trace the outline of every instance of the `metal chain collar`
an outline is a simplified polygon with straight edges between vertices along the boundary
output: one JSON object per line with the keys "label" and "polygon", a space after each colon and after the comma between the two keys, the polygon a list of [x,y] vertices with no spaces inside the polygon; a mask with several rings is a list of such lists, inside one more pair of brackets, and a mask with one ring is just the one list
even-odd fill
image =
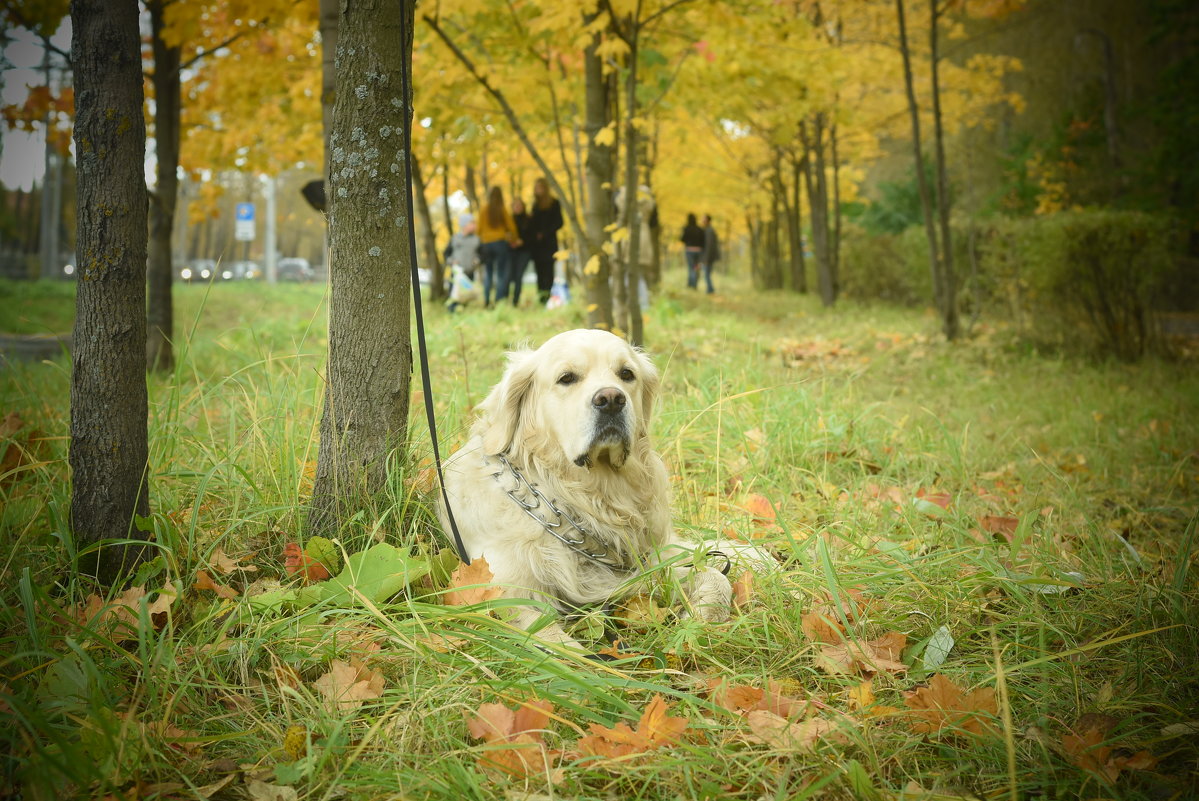
{"label": "metal chain collar", "polygon": [[[502,453],[494,456],[502,466],[491,475],[510,498],[530,517],[552,536],[583,557],[610,570],[621,572],[631,572],[634,568],[613,553],[598,536],[586,529],[568,513],[559,507],[526,479],[520,471]],[[516,481],[512,488],[504,488],[503,478],[506,473]],[[541,507],[547,509],[553,519],[535,511]]]}

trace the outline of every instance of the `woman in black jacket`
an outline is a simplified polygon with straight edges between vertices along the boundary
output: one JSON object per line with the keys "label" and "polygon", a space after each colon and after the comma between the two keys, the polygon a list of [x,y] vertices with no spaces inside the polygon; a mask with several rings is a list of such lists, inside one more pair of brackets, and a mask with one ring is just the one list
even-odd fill
{"label": "woman in black jacket", "polygon": [[535,181],[533,203],[528,230],[530,238],[526,243],[536,270],[539,302],[543,306],[550,296],[554,278],[554,254],[559,250],[557,231],[562,228],[564,222],[559,201],[550,194],[548,183],[545,178],[539,178]]}
{"label": "woman in black jacket", "polygon": [[531,259],[530,243],[532,239],[531,225],[532,219],[528,213],[522,199],[516,197],[512,204],[512,211],[518,234],[518,242],[512,243],[512,268],[510,274],[510,283],[513,306],[519,306],[520,295],[523,284],[523,277],[525,270]]}

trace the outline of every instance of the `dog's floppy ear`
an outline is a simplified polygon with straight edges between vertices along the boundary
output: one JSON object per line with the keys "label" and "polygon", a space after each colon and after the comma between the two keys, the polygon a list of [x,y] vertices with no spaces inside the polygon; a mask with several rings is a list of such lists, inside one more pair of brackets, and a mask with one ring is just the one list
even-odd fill
{"label": "dog's floppy ear", "polygon": [[641,378],[641,395],[642,423],[647,429],[641,433],[647,433],[649,421],[652,417],[653,409],[657,399],[660,385],[660,376],[651,359],[643,350],[635,347],[634,352],[638,367],[638,373]]}
{"label": "dog's floppy ear", "polygon": [[503,377],[480,405],[483,443],[486,454],[491,455],[502,453],[508,450],[518,429],[523,404],[531,388],[536,366],[533,350],[524,349],[508,353],[508,364]]}

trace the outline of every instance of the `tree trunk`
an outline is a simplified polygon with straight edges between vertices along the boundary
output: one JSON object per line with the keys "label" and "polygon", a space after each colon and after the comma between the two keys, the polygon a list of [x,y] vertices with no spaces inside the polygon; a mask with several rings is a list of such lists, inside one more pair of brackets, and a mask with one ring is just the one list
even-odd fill
{"label": "tree trunk", "polygon": [[941,248],[940,265],[941,286],[939,292],[943,302],[940,308],[943,331],[948,341],[954,341],[960,334],[960,323],[957,299],[957,282],[954,264],[950,220],[950,205],[939,89],[938,52],[938,13],[935,0],[930,0],[930,27],[929,31],[936,174],[936,199],[940,225],[940,244]]}
{"label": "tree trunk", "polygon": [[792,257],[792,286],[795,291],[804,294],[808,293],[808,287],[806,275],[806,258],[804,252],[801,199],[801,172],[800,161],[792,154],[790,159],[792,168],[792,198],[793,220],[796,236],[796,250]]}
{"label": "tree trunk", "polygon": [[649,243],[641,243],[641,217],[638,186],[638,135],[636,127],[638,108],[636,93],[638,76],[638,50],[640,3],[638,3],[630,24],[628,66],[625,88],[625,208],[624,223],[628,228],[628,240],[625,283],[627,290],[626,304],[629,322],[629,342],[638,347],[644,344],[644,334],[639,290],[641,279],[640,251]]}
{"label": "tree trunk", "polygon": [[79,568],[111,587],[122,573],[145,557],[144,545],[112,544],[96,548],[103,540],[146,539],[137,517],[149,516],[147,477],[147,395],[144,357],[146,334],[145,297],[147,242],[147,192],[144,179],[145,134],[138,7],[134,0],[73,0],[71,7],[76,120],[74,132],[77,158],[77,240],[78,278],[73,338],[69,464],[72,472],[70,526],[82,555]]}
{"label": "tree trunk", "polygon": [[478,193],[474,167],[468,163],[465,167],[463,190],[470,204],[472,213],[476,215],[481,213],[481,208]]}
{"label": "tree trunk", "polygon": [[911,123],[917,183],[921,204],[926,237],[929,249],[930,270],[934,294],[934,300],[938,315],[942,316],[943,308],[943,284],[940,274],[940,263],[931,199],[926,176],[920,136],[919,109],[915,98],[910,51],[907,38],[904,5],[904,0],[896,0],[896,9],[898,24],[900,49],[903,61],[905,86]]}
{"label": "tree trunk", "polygon": [[[602,57],[595,52],[601,40],[597,32],[591,38],[584,51],[585,93],[584,139],[588,144],[586,162],[586,188],[584,194],[587,199],[585,222],[587,242],[587,258],[583,270],[588,326],[596,328],[611,329],[613,324],[613,307],[609,281],[610,268],[608,255],[600,246],[607,239],[605,229],[611,220],[611,187],[614,177],[613,148],[595,142],[595,137],[609,122],[608,84],[603,72]],[[585,18],[586,25],[594,21],[594,14]]]}
{"label": "tree trunk", "polygon": [[426,183],[422,176],[420,163],[413,153],[411,159],[413,179],[412,187],[417,221],[420,229],[424,266],[430,272],[429,293],[429,301],[443,301],[446,296],[444,282],[442,278],[443,273],[432,224],[431,214],[426,194]]}
{"label": "tree trunk", "polygon": [[448,162],[443,162],[442,167],[442,211],[444,219],[444,226],[446,231],[447,241],[453,235],[454,231],[451,206],[450,207],[449,176],[449,171]]}
{"label": "tree trunk", "polygon": [[745,216],[750,244],[750,269],[754,286],[759,289],[763,288],[763,280],[760,247],[760,226],[757,222],[754,214],[747,210]]}
{"label": "tree trunk", "polygon": [[812,239],[817,271],[817,281],[822,303],[826,307],[831,307],[835,301],[835,289],[830,260],[828,216],[827,209],[827,182],[824,176],[823,139],[823,115],[817,112],[812,119],[813,135],[809,137],[806,122],[801,124],[801,139],[805,149],[804,166],[804,181],[809,201],[809,217],[812,230]]}
{"label": "tree trunk", "polygon": [[337,85],[355,87],[354,91],[337,93],[330,145],[333,158],[329,168],[330,284],[327,384],[309,523],[309,533],[331,536],[358,510],[369,508],[386,486],[388,458],[405,445],[412,361],[409,334],[410,253],[407,239],[411,209],[395,178],[406,174],[405,126],[411,125],[411,98],[400,76],[410,75],[415,0],[404,0],[397,15],[394,3],[383,0],[360,0],[343,6],[338,22]]}
{"label": "tree trunk", "polygon": [[830,151],[832,162],[832,187],[833,194],[831,206],[833,218],[833,225],[831,233],[830,258],[834,290],[834,295],[839,297],[840,251],[842,235],[842,217],[839,184],[840,163],[838,149],[837,125],[833,124],[829,130]]}
{"label": "tree trunk", "polygon": [[180,82],[180,48],[167,46],[163,40],[164,12],[169,0],[151,0],[146,4],[151,16],[154,69],[152,77],[155,96],[155,138],[157,189],[151,196],[149,214],[150,236],[147,268],[148,282],[146,368],[154,371],[169,372],[174,368],[173,345],[173,308],[172,287],[173,279],[172,242],[178,190],[177,172],[180,148],[181,89]]}
{"label": "tree trunk", "polygon": [[781,288],[783,275],[780,230],[780,201],[777,192],[771,192],[771,198],[770,219],[766,225],[767,233],[766,251],[767,255],[765,269],[763,289],[776,290]]}

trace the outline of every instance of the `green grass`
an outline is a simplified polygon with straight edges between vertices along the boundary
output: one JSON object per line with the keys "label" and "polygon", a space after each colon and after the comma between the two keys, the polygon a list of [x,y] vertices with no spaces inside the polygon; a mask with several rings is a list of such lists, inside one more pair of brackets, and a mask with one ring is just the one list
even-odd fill
{"label": "green grass", "polygon": [[[419,586],[385,606],[299,609],[283,615],[247,615],[191,586],[218,546],[259,570],[220,579],[244,591],[252,580],[282,578],[282,546],[301,535],[316,448],[325,341],[324,287],[236,285],[176,289],[179,368],[150,380],[151,494],[159,561],[143,575],[150,591],[172,581],[183,589],[164,626],[142,619],[133,640],[83,626],[71,615],[94,589],[69,569],[68,361],[12,365],[0,374],[0,412],[15,412],[45,435],[43,457],[0,483],[0,703],[6,718],[1,796],[194,798],[198,788],[236,773],[215,798],[235,798],[253,778],[291,786],[301,798],[743,798],[1183,798],[1198,795],[1196,737],[1167,727],[1199,719],[1199,637],[1195,564],[1199,471],[1199,379],[1192,368],[1152,361],[1134,365],[1072,362],[1032,352],[997,324],[954,346],[938,341],[932,317],[905,310],[847,305],[825,312],[809,298],[757,294],[727,279],[715,299],[668,288],[648,310],[647,337],[665,379],[654,434],[674,478],[676,526],[686,534],[756,536],[786,560],[776,574],[757,577],[752,605],[725,625],[668,622],[619,630],[626,650],[659,658],[612,665],[529,650],[523,637],[480,610],[448,608]],[[1002,703],[991,736],[917,735],[902,717],[869,718],[848,701],[860,679],[821,671],[800,619],[827,594],[859,587],[872,602],[854,635],[908,634],[907,675],[874,677],[877,704],[904,708],[902,692],[927,676],[920,649],[944,625],[956,641],[940,671],[964,688],[996,687]],[[557,706],[545,742],[569,752],[591,723],[635,722],[656,692],[697,732],[692,739],[637,759],[601,764],[567,753],[559,783],[490,777],[475,765],[484,748],[467,735],[464,715],[487,702],[543,697]],[[504,348],[582,324],[579,304],[558,311],[428,312],[434,385],[444,446],[461,442],[468,410],[500,375]],[[712,677],[759,686],[772,679],[855,722],[846,741],[790,752],[746,740],[746,723],[710,702],[704,688]],[[430,454],[426,425],[414,406],[411,459],[398,459],[387,505],[348,529],[341,543],[353,551],[378,538],[413,549],[445,546],[415,476]],[[1118,718],[1108,744],[1157,756],[1155,769],[1123,772],[1113,784],[1071,762],[1061,739],[1085,712]],[[2,283],[3,329],[21,334],[68,330],[72,316],[70,286]],[[383,696],[350,713],[328,710],[312,685],[334,659],[358,655],[386,677]],[[1014,543],[976,535],[983,515],[1020,518]],[[777,527],[763,526],[741,508],[754,493],[778,509]],[[788,349],[813,343],[835,355],[786,363]],[[912,501],[919,489],[951,496],[944,514]],[[423,644],[430,633],[465,638],[445,654]],[[1059,594],[1037,590],[1061,579],[1079,586]],[[300,676],[295,688],[275,679],[280,666]]]}

